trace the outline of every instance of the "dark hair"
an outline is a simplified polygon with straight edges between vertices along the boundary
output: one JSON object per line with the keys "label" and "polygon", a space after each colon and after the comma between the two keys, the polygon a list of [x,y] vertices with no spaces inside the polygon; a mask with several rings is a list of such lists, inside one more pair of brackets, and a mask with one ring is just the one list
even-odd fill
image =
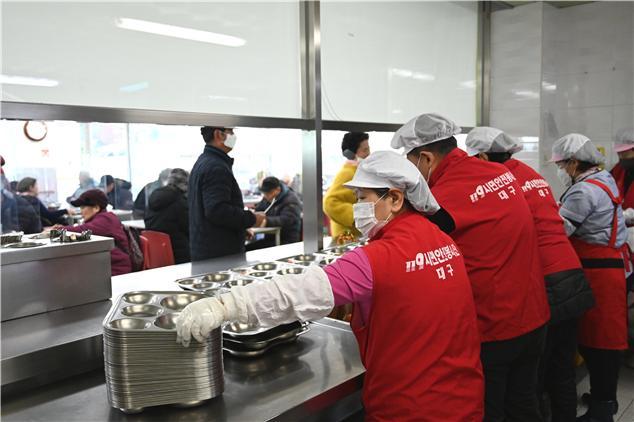
{"label": "dark hair", "polygon": [[282,186],[280,180],[275,177],[271,177],[264,178],[259,189],[261,193],[268,193]]}
{"label": "dark hair", "polygon": [[[388,188],[369,188],[380,198],[384,196],[388,193],[390,189]],[[404,207],[409,209],[411,210],[415,210],[415,209],[410,202],[406,196],[404,195],[403,199],[404,201]]]}
{"label": "dark hair", "polygon": [[[355,154],[359,147],[362,142],[369,139],[368,133],[362,132],[349,132],[344,135],[341,146],[342,152],[346,157],[346,150],[350,151]],[[345,158],[350,158],[349,156]]]}
{"label": "dark hair", "polygon": [[513,156],[509,153],[507,152],[486,152],[489,161],[495,162],[498,163],[503,163],[509,160]]}
{"label": "dark hair", "polygon": [[36,179],[31,177],[25,177],[18,182],[16,186],[16,191],[20,193],[26,192],[30,190],[36,183]]}
{"label": "dark hair", "polygon": [[[589,162],[581,161],[577,160],[578,162],[577,170],[583,173],[592,168],[598,166],[598,164],[594,164]],[[569,161],[571,160],[566,160]]]}
{"label": "dark hair", "polygon": [[223,132],[227,129],[225,127],[209,126],[203,126],[200,130],[203,138],[206,144],[208,144],[212,142],[214,138],[214,134],[215,130],[219,130]]}
{"label": "dark hair", "polygon": [[416,156],[420,154],[421,151],[430,152],[442,156],[446,155],[457,147],[457,140],[453,137],[448,138],[415,148],[408,153],[408,155],[412,154]]}
{"label": "dark hair", "polygon": [[102,175],[100,182],[103,187],[105,187],[111,184],[114,184],[115,180],[114,180],[113,176],[109,175],[104,175],[103,177]]}

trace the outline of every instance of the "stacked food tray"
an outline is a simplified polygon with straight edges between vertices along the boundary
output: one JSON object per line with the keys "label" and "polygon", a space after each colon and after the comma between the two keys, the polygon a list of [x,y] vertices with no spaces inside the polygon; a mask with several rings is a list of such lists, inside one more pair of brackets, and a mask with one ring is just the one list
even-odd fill
{"label": "stacked food tray", "polygon": [[309,325],[305,322],[301,323],[297,321],[292,323],[278,326],[274,328],[266,329],[247,324],[234,323],[226,325],[223,331],[223,346],[225,351],[232,355],[242,357],[256,357],[262,355],[272,348],[279,345],[290,343],[296,341],[299,336],[309,331]]}
{"label": "stacked food tray", "polygon": [[128,413],[138,413],[146,407],[170,404],[182,406],[194,406],[223,393],[224,383],[221,329],[214,330],[203,344],[193,340],[188,348],[176,343],[176,322],[180,312],[188,304],[207,296],[193,292],[162,292],[138,291],[124,294],[116,302],[103,322],[104,364],[108,397],[111,406]]}

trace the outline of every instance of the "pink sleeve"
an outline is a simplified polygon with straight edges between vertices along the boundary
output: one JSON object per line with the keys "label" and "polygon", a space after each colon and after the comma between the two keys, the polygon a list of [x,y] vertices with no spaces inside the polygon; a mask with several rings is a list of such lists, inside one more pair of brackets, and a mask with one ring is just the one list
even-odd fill
{"label": "pink sleeve", "polygon": [[372,272],[368,258],[362,248],[358,248],[345,254],[333,263],[323,268],[328,277],[334,294],[335,306],[351,303],[361,303],[370,301],[372,294],[372,289],[373,281]]}

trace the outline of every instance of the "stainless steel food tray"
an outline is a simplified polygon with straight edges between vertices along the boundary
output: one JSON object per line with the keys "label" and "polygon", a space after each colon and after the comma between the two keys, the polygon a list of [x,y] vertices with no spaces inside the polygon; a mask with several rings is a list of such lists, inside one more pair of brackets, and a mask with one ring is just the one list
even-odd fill
{"label": "stainless steel food tray", "polygon": [[193,340],[188,349],[176,343],[175,327],[179,312],[190,303],[206,297],[203,293],[178,291],[134,291],[125,294],[118,298],[103,322],[104,361],[108,398],[111,405],[127,413],[136,413],[150,406],[167,405],[192,406],[222,394],[224,387],[221,328],[214,330],[203,344]]}
{"label": "stainless steel food tray", "polygon": [[247,358],[259,357],[266,353],[270,349],[280,345],[294,342],[302,335],[310,330],[309,324],[303,324],[299,330],[279,336],[269,341],[255,342],[242,342],[229,340],[225,339],[223,346],[224,351],[233,356]]}
{"label": "stainless steel food tray", "polygon": [[294,266],[288,263],[277,261],[268,262],[258,263],[253,265],[240,267],[230,270],[243,276],[244,276],[261,280],[269,280],[275,276],[278,272]]}
{"label": "stainless steel food tray", "polygon": [[321,253],[316,253],[312,254],[303,254],[289,257],[281,259],[278,261],[297,266],[305,266],[316,265],[323,266],[327,265],[332,262],[339,257],[338,256]]}

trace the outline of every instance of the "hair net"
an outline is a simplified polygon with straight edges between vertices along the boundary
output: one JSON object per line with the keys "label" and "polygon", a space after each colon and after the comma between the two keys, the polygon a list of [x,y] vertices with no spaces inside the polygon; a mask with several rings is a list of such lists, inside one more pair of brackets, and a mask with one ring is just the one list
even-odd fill
{"label": "hair net", "polygon": [[344,185],[349,188],[391,188],[401,190],[415,209],[426,214],[433,214],[440,208],[424,179],[417,168],[403,156],[391,151],[377,151],[369,155],[365,160],[360,163],[352,180]]}
{"label": "hair net", "polygon": [[634,128],[622,128],[616,133],[614,141],[615,145],[614,146],[614,151],[618,153],[619,152],[623,152],[634,148]]}
{"label": "hair net", "polygon": [[457,134],[461,133],[461,128],[454,122],[438,114],[432,113],[427,113],[414,118],[397,130],[391,142],[392,148],[397,149],[403,147],[406,154],[415,148],[449,138]]}
{"label": "hair net", "polygon": [[522,150],[523,145],[516,139],[498,129],[490,127],[477,127],[469,132],[466,141],[467,151],[470,156],[474,156],[481,152],[502,153],[506,153],[513,154]]}
{"label": "hair net", "polygon": [[591,141],[584,135],[572,133],[564,136],[555,142],[552,149],[552,155],[551,162],[556,162],[571,159],[573,159],[594,164],[599,164],[604,162],[604,158]]}

